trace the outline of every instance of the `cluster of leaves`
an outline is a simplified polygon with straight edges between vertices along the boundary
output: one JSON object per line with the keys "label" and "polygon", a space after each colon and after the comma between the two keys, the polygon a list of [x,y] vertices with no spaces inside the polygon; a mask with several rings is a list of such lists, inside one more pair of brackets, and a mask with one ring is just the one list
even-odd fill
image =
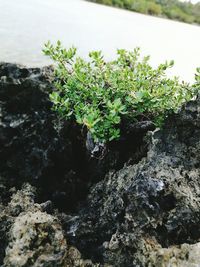
{"label": "cluster of leaves", "polygon": [[194,94],[194,90],[184,83],[180,84],[177,78],[170,79],[166,77],[165,72],[167,69],[173,66],[173,61],[160,64],[155,70],[149,63],[149,57],[145,57],[141,59],[138,47],[132,52],[122,50],[118,50],[116,60],[109,62],[105,62],[101,52],[95,51],[90,53],[88,61],[76,56],[76,49],[73,47],[67,50],[62,47],[59,41],[54,47],[49,41],[45,46],[44,53],[52,58],[57,64],[55,72],[56,81],[55,84],[56,89],[50,96],[52,102],[54,103],[53,107],[64,119],[73,118],[77,123],[85,126],[91,134],[95,141],[107,142],[116,139],[120,136],[120,124],[123,119],[132,121],[152,119],[156,125],[160,126],[163,120],[170,112],[175,111],[186,101],[190,99]]}
{"label": "cluster of leaves", "polygon": [[178,0],[89,0],[93,2],[94,2],[108,5],[123,8],[141,13],[154,15],[167,17],[167,18],[181,21],[189,23],[195,23],[200,24],[200,3],[194,4],[190,2],[181,2]]}
{"label": "cluster of leaves", "polygon": [[196,93],[198,93],[200,88],[200,67],[196,69],[195,80],[195,85],[194,83],[193,88],[196,88],[192,90],[196,91]]}

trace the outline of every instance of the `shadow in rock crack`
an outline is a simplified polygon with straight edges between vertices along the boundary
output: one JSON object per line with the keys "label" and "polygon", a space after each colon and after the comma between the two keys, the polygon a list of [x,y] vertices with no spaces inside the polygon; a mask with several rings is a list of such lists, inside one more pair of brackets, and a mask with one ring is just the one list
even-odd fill
{"label": "shadow in rock crack", "polygon": [[[102,179],[109,170],[118,170],[128,161],[132,162],[137,162],[146,154],[147,148],[143,138],[146,132],[154,126],[149,122],[145,122],[140,125],[129,125],[129,128],[122,128],[122,137],[119,141],[113,142],[107,147],[106,152],[103,158],[99,158],[91,157],[86,148],[86,134],[76,125],[70,122],[61,122],[57,116],[51,109],[52,104],[49,100],[49,92],[53,90],[52,82],[53,72],[52,67],[38,68],[27,68],[18,65],[6,63],[0,63],[0,102],[1,109],[0,120],[0,176],[5,178],[7,188],[15,187],[19,189],[24,182],[28,182],[37,187],[40,202],[51,200],[54,206],[61,211],[71,212],[75,210],[83,200],[87,198],[88,189],[95,183]],[[9,193],[6,199],[4,197],[4,202],[9,201]]]}

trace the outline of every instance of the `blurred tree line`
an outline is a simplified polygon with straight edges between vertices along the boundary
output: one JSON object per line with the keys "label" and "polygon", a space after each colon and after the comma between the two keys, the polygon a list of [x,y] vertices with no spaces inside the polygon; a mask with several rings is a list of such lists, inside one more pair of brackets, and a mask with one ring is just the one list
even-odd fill
{"label": "blurred tree line", "polygon": [[181,21],[188,23],[193,23],[200,24],[200,3],[194,4],[190,2],[181,2],[178,0],[90,0],[90,1],[103,4],[122,8],[146,14],[165,17],[171,19]]}

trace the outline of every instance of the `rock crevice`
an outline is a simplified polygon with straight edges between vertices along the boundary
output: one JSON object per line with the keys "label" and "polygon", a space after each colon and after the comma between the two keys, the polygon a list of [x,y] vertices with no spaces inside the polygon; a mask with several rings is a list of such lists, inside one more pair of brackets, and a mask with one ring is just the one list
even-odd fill
{"label": "rock crevice", "polygon": [[200,97],[188,103],[177,113],[168,118],[162,130],[154,130],[151,122],[129,125],[122,130],[122,137],[119,141],[110,143],[103,158],[90,157],[87,148],[87,136],[74,123],[60,121],[52,110],[48,95],[52,89],[52,68],[30,69],[15,65],[1,63],[0,68],[0,233],[0,262],[4,267],[15,266],[67,266],[166,267],[170,266],[183,267],[196,267],[200,265],[199,247],[200,231],[200,109]]}

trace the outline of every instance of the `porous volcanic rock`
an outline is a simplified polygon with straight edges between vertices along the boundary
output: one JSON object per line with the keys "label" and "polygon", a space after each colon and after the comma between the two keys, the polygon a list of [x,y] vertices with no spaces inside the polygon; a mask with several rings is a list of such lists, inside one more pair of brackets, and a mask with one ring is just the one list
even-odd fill
{"label": "porous volcanic rock", "polygon": [[62,227],[59,220],[56,215],[47,213],[47,211],[54,211],[50,208],[51,204],[49,201],[45,203],[39,204],[35,203],[36,189],[29,184],[24,184],[21,190],[16,191],[13,187],[11,201],[1,210],[0,219],[0,233],[3,232],[4,236],[0,235],[1,247],[5,250],[5,255],[3,263],[3,267],[25,267],[29,266],[38,267],[54,266],[55,267],[84,267],[97,266],[89,260],[83,260],[79,251],[74,247],[68,245],[66,241]]}
{"label": "porous volcanic rock", "polygon": [[[20,188],[23,183],[28,181],[32,184],[36,184],[41,191],[41,197],[53,199],[55,204],[59,204],[66,203],[66,209],[71,208],[76,198],[78,198],[84,183],[84,178],[78,173],[81,168],[83,173],[82,162],[82,154],[81,147],[76,136],[76,133],[68,123],[59,125],[59,120],[51,109],[52,105],[49,100],[49,93],[53,88],[50,82],[53,80],[53,69],[50,67],[28,69],[19,65],[2,63],[0,66],[0,163],[1,186],[7,186],[8,188],[14,186]],[[6,197],[10,198],[7,189],[2,197],[6,202]],[[76,146],[79,146],[79,156],[76,155]],[[67,206],[68,200],[71,200],[70,207]]]}
{"label": "porous volcanic rock", "polygon": [[[131,160],[131,162],[138,161],[146,152],[146,145],[143,141],[143,137],[148,130],[154,127],[151,122],[144,122],[141,124],[129,125],[123,130],[124,135],[119,142],[113,142],[102,157],[92,157],[87,149],[86,133],[80,130],[82,129],[70,121],[67,122],[58,118],[56,113],[51,110],[52,104],[49,99],[49,94],[54,88],[52,84],[54,77],[52,67],[36,68],[26,68],[20,65],[5,63],[0,63],[0,170],[1,186],[9,188],[13,186],[20,188],[23,183],[28,181],[37,187],[41,192],[41,202],[50,198],[59,209],[68,211],[76,208],[78,202],[85,197],[89,186],[102,178],[109,169],[120,169],[126,161]],[[0,197],[5,201],[9,199],[9,190],[4,190]]]}
{"label": "porous volcanic rock", "polygon": [[176,246],[171,246],[168,248],[162,248],[160,244],[156,244],[155,240],[146,239],[141,242],[140,245],[143,250],[139,251],[138,255],[137,256],[140,261],[140,266],[157,267],[198,267],[200,262],[200,258],[199,254],[200,248],[200,244],[199,242],[195,244],[184,244]]}
{"label": "porous volcanic rock", "polygon": [[16,192],[12,197],[11,201],[2,213],[4,215],[1,221],[10,222],[10,228],[7,234],[8,238],[8,244],[5,250],[4,267],[40,266],[62,266],[64,261],[65,255],[67,250],[67,246],[60,223],[56,217],[43,211],[42,206],[34,203],[34,191],[36,190],[29,185],[27,183],[21,190]]}
{"label": "porous volcanic rock", "polygon": [[[169,118],[163,129],[149,134],[149,149],[146,157],[137,164],[130,166],[126,166],[117,172],[111,172],[101,181],[92,187],[89,193],[86,206],[70,221],[65,221],[66,230],[70,234],[73,228],[73,233],[70,238],[87,257],[115,266],[137,266],[144,267],[149,266],[192,266],[193,261],[189,260],[191,253],[187,254],[185,249],[195,251],[199,248],[198,241],[200,237],[200,158],[200,97],[199,99],[190,102],[177,114]],[[172,255],[179,264],[173,265],[169,255],[168,262],[163,255],[160,265],[157,260],[160,254]],[[145,253],[144,245],[148,243],[152,244],[151,253]],[[200,256],[196,254],[194,263],[200,266]],[[180,248],[170,248],[179,244]],[[154,255],[154,260],[149,260]],[[188,245],[198,243],[195,245]]]}
{"label": "porous volcanic rock", "polygon": [[[149,121],[134,124],[122,123],[122,136],[120,140],[110,143],[104,150],[105,154],[98,156],[99,152],[90,141],[87,134],[71,121],[63,122],[51,109],[52,105],[49,100],[49,92],[54,89],[51,83],[53,79],[52,68],[30,69],[13,64],[2,64],[0,66],[0,244],[0,264],[6,267],[19,266],[50,266],[73,267],[78,266],[148,267],[196,267],[200,265],[199,247],[200,231],[200,98],[190,101],[179,113],[168,118],[163,129],[151,132],[143,139],[148,130],[154,130],[154,126]],[[91,156],[89,142],[97,154]]]}

